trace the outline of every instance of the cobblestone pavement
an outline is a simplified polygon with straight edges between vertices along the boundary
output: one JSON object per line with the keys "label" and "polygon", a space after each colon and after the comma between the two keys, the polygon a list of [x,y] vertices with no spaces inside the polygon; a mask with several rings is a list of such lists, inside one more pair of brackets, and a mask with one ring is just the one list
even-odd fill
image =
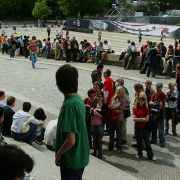
{"label": "cobblestone pavement", "polygon": [[[59,110],[63,102],[64,97],[58,90],[55,83],[55,73],[60,65],[53,65],[54,60],[48,61],[42,58],[38,60],[40,60],[36,65],[37,69],[32,69],[29,60],[22,61],[25,58],[18,57],[21,61],[18,61],[14,59],[6,59],[0,56],[0,90],[8,90],[12,92],[12,94],[7,94],[12,96],[14,91],[14,93],[18,93],[27,98],[40,103],[49,107]],[[162,149],[158,145],[152,145],[155,156],[159,159],[155,163],[146,159],[145,151],[144,154],[145,157],[139,160],[134,158],[137,152],[131,146],[132,141],[132,136],[134,132],[134,123],[130,117],[127,124],[128,140],[128,144],[123,146],[123,152],[117,155],[113,152],[109,152],[103,151],[103,160],[143,180],[148,179],[165,179],[180,180],[180,157],[179,159],[180,151],[180,140],[179,136],[175,137],[171,135],[166,137],[166,147]],[[76,63],[72,65],[78,66],[79,78],[79,85],[78,92],[81,96],[83,98],[87,97],[87,90],[92,87],[91,79],[90,76],[91,72],[95,67],[91,64],[80,64]],[[128,79],[125,79],[125,86],[129,89],[131,101],[134,97],[134,91],[133,86],[137,81],[138,77],[142,82],[146,79],[140,79],[137,72],[128,71],[129,73],[134,75],[131,76],[132,80]],[[128,77],[128,74],[121,74],[121,69],[114,66],[104,66],[110,68],[114,74],[111,76],[115,80],[119,76],[123,75]],[[108,138],[104,136],[103,143],[103,149],[107,148],[108,142]],[[19,104],[14,110],[21,108]],[[179,126],[177,126],[177,133],[180,129]],[[65,64],[62,60],[59,64]],[[55,119],[53,115],[49,117]],[[167,84],[170,80],[166,80]],[[163,90],[165,91],[168,89],[164,88]]]}

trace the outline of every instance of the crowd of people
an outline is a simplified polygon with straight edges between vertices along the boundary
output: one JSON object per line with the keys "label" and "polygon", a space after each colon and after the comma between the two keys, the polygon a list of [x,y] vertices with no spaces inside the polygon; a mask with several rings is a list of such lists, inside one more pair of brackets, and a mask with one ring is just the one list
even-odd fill
{"label": "crowd of people", "polygon": [[[29,36],[17,36],[15,37],[13,33],[9,38],[5,33],[4,30],[0,37],[0,50],[2,50],[2,54],[6,53],[6,54],[10,53],[10,58],[14,58],[15,56],[24,55],[27,59],[29,55],[31,62],[32,60],[32,67],[35,68],[35,64],[37,60],[38,55],[41,56],[45,54],[45,55],[47,59],[52,58],[56,60],[61,60],[64,56],[67,62],[83,62],[92,61],[94,55],[96,58],[96,63],[94,64],[97,64],[104,61],[106,57],[106,54],[111,53],[113,53],[112,46],[109,42],[105,40],[104,42],[100,41],[99,41],[97,45],[95,41],[93,45],[92,45],[85,39],[79,43],[77,41],[74,36],[70,39],[68,30],[66,30],[66,36],[67,37],[63,38],[63,31],[62,29],[59,33],[57,29],[56,32],[56,36],[53,40],[53,42],[50,38],[50,34],[51,30],[48,26],[47,30],[48,34],[48,38],[46,39],[40,40],[40,38],[36,38],[34,35],[31,39]],[[108,47],[107,49],[103,48],[103,44],[107,46]],[[87,54],[89,51],[89,58],[87,58]],[[102,34],[99,34],[98,39],[100,39],[100,35]]]}
{"label": "crowd of people", "polygon": [[[19,159],[18,152],[30,163],[25,165],[21,170],[17,169],[17,174],[12,174],[13,178],[25,179],[24,171],[31,172],[34,162],[28,155],[16,146],[7,144],[3,136],[10,136],[15,140],[21,140],[29,144],[37,143],[39,146],[44,142],[47,148],[56,152],[56,165],[61,167],[61,176],[62,180],[67,179],[68,174],[77,176],[81,179],[85,167],[89,161],[89,157],[90,149],[94,149],[92,155],[101,159],[103,158],[102,140],[105,135],[109,135],[109,141],[108,148],[104,151],[113,151],[115,142],[116,142],[116,150],[114,151],[117,155],[123,151],[123,144],[127,144],[127,120],[131,115],[131,107],[134,124],[134,131],[133,138],[135,138],[137,143],[131,145],[137,148],[137,153],[136,158],[141,158],[143,155],[143,150],[146,149],[148,159],[155,161],[156,159],[154,156],[151,144],[157,144],[157,130],[159,134],[160,147],[165,147],[165,136],[169,134],[169,120],[172,120],[172,132],[173,136],[177,136],[176,127],[179,121],[178,117],[180,114],[180,65],[176,65],[176,89],[175,82],[169,83],[169,90],[163,93],[163,83],[156,83],[156,91],[152,87],[152,81],[147,79],[144,85],[140,83],[135,83],[134,86],[135,95],[133,99],[130,98],[128,89],[124,86],[126,81],[120,76],[115,81],[111,77],[111,69],[104,69],[103,61],[105,60],[106,54],[113,52],[111,44],[104,40],[104,44],[108,46],[108,50],[103,48],[103,42],[99,41],[99,44],[91,45],[86,39],[80,42],[82,49],[79,45],[74,36],[70,41],[69,34],[62,40],[63,34],[57,32],[53,43],[52,44],[49,37],[43,40],[44,46],[40,39],[32,38],[32,42],[29,42],[29,36],[15,38],[13,34],[9,40],[4,33],[3,46],[3,53],[5,53],[10,45],[10,56],[18,55],[24,52],[25,57],[28,58],[29,50],[33,68],[37,59],[37,53],[43,54],[46,50],[46,57],[49,58],[50,54],[54,54],[57,61],[63,56],[63,50],[65,50],[66,62],[73,61],[86,61],[87,52],[91,51],[89,59],[91,62],[93,55],[98,56],[100,60],[99,64],[96,60],[97,67],[91,74],[92,86],[87,93],[88,97],[83,100],[77,93],[78,87],[78,72],[76,68],[66,64],[60,67],[56,73],[56,83],[59,89],[64,95],[65,99],[61,108],[60,114],[58,119],[46,123],[46,114],[42,108],[35,109],[34,115],[29,113],[31,106],[31,102],[23,102],[22,109],[16,112],[12,109],[15,105],[16,98],[12,96],[7,98],[6,103],[2,102],[5,98],[5,92],[0,89],[0,121],[1,125],[0,140],[0,157],[5,157],[17,152],[15,157]],[[158,44],[154,42],[147,41],[147,44],[142,47],[142,57],[140,65],[140,73],[146,73],[148,78],[152,68],[152,76],[155,77],[160,59],[164,57],[164,73],[166,73],[170,62],[173,62],[172,57],[180,55],[180,47],[175,39],[175,51],[171,45],[166,49],[163,43]],[[126,71],[130,69],[132,61],[137,50],[135,43],[128,40],[128,47],[122,59]],[[7,179],[8,173],[0,174],[0,179]],[[102,75],[106,81],[102,83]],[[6,149],[7,154],[3,153]]]}
{"label": "crowd of people", "polygon": [[[142,55],[141,57],[141,61],[139,65],[139,72],[142,74],[146,74],[147,77],[151,76],[150,75],[151,72],[153,78],[154,77],[155,77],[157,69],[159,68],[161,60],[162,62],[163,60],[163,66],[164,68],[162,73],[166,74],[170,64],[171,62],[172,68],[172,72],[174,73],[176,72],[174,62],[180,59],[180,39],[178,42],[176,38],[175,40],[175,44],[173,45],[169,45],[168,48],[165,47],[163,42],[158,43],[156,42],[152,42],[148,40],[147,39],[146,44],[141,47],[141,51]],[[128,45],[127,50],[125,50],[122,54],[121,58],[125,70],[129,70],[133,61],[137,54],[137,48],[134,42],[132,42],[129,40],[127,41]]]}
{"label": "crowd of people", "polygon": [[[22,140],[29,144],[37,143],[41,146],[43,139],[48,149],[53,150],[54,148],[57,154],[56,161],[56,166],[61,164],[59,160],[63,159],[63,166],[61,166],[62,171],[66,172],[67,168],[72,168],[68,160],[66,163],[66,158],[71,157],[75,157],[78,149],[83,146],[84,152],[89,153],[89,149],[93,149],[92,155],[101,159],[103,158],[102,139],[104,135],[109,135],[109,145],[106,151],[114,151],[114,142],[116,142],[116,149],[114,152],[118,154],[122,152],[122,146],[127,143],[127,120],[131,115],[130,105],[132,101],[133,107],[134,133],[133,137],[138,142],[131,145],[137,148],[137,153],[136,158],[140,158],[144,155],[142,150],[146,149],[147,153],[147,157],[151,160],[157,160],[154,156],[151,144],[157,144],[157,129],[159,134],[160,147],[165,147],[165,136],[169,134],[169,120],[172,120],[172,134],[177,137],[176,126],[179,122],[178,117],[180,113],[180,65],[176,65],[176,79],[177,87],[175,91],[175,83],[169,83],[169,90],[163,93],[163,83],[156,83],[156,90],[152,89],[152,80],[146,80],[144,85],[140,83],[134,84],[135,95],[134,99],[130,99],[128,89],[124,86],[125,82],[121,76],[114,81],[111,77],[111,70],[107,69],[103,71],[104,66],[101,62],[91,74],[93,87],[89,89],[87,93],[88,97],[84,99],[83,108],[81,98],[77,93],[78,77],[77,69],[67,64],[60,67],[56,74],[56,79],[58,88],[65,96],[65,100],[61,108],[59,119],[53,120],[48,123],[45,121],[46,117],[44,110],[41,108],[36,109],[33,116],[29,113],[31,106],[31,102],[24,102],[21,110],[15,112],[11,109],[15,106],[15,97],[11,96],[7,98],[7,104],[2,102],[5,98],[5,92],[0,90],[0,108],[1,116],[0,121],[2,124],[2,134],[0,134],[0,146],[8,145],[2,135],[9,135],[15,140]],[[86,153],[84,162],[76,162],[77,167],[81,167],[82,174],[83,172],[82,167],[86,166],[88,162],[88,156]],[[102,74],[106,80],[102,83]],[[81,120],[82,127],[79,126]],[[69,75],[66,77],[67,70]],[[82,135],[83,133],[84,139],[82,140]],[[73,82],[68,84],[65,82]],[[65,132],[69,132],[68,136]],[[85,135],[87,133],[87,140]],[[72,150],[66,151],[71,148]],[[60,176],[66,176],[62,174]],[[84,156],[79,155],[78,157]]]}

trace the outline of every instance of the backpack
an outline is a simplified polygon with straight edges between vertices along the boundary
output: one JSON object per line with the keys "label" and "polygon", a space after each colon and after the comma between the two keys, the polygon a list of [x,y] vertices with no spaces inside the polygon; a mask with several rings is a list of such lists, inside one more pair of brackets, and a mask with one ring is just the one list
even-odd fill
{"label": "backpack", "polygon": [[121,61],[124,57],[126,53],[124,52],[122,52],[119,58],[119,61]]}
{"label": "backpack", "polygon": [[143,45],[141,48],[141,54],[143,51]]}

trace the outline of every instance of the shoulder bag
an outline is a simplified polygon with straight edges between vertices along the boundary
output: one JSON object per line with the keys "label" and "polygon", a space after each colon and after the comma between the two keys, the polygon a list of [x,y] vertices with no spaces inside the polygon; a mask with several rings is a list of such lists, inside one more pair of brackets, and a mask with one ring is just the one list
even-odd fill
{"label": "shoulder bag", "polygon": [[21,129],[21,132],[24,133],[28,132],[30,128],[29,124],[34,118],[34,116],[33,116],[29,118],[23,125]]}

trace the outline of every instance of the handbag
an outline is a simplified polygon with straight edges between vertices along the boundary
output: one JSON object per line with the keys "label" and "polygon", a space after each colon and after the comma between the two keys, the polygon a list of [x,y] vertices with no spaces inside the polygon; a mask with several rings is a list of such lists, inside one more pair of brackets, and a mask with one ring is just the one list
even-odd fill
{"label": "handbag", "polygon": [[128,108],[123,111],[124,117],[125,118],[127,118],[131,116],[130,107],[131,106],[125,107]]}
{"label": "handbag", "polygon": [[29,124],[34,118],[34,116],[33,116],[29,118],[23,125],[21,129],[21,132],[24,133],[28,132],[30,128]]}

